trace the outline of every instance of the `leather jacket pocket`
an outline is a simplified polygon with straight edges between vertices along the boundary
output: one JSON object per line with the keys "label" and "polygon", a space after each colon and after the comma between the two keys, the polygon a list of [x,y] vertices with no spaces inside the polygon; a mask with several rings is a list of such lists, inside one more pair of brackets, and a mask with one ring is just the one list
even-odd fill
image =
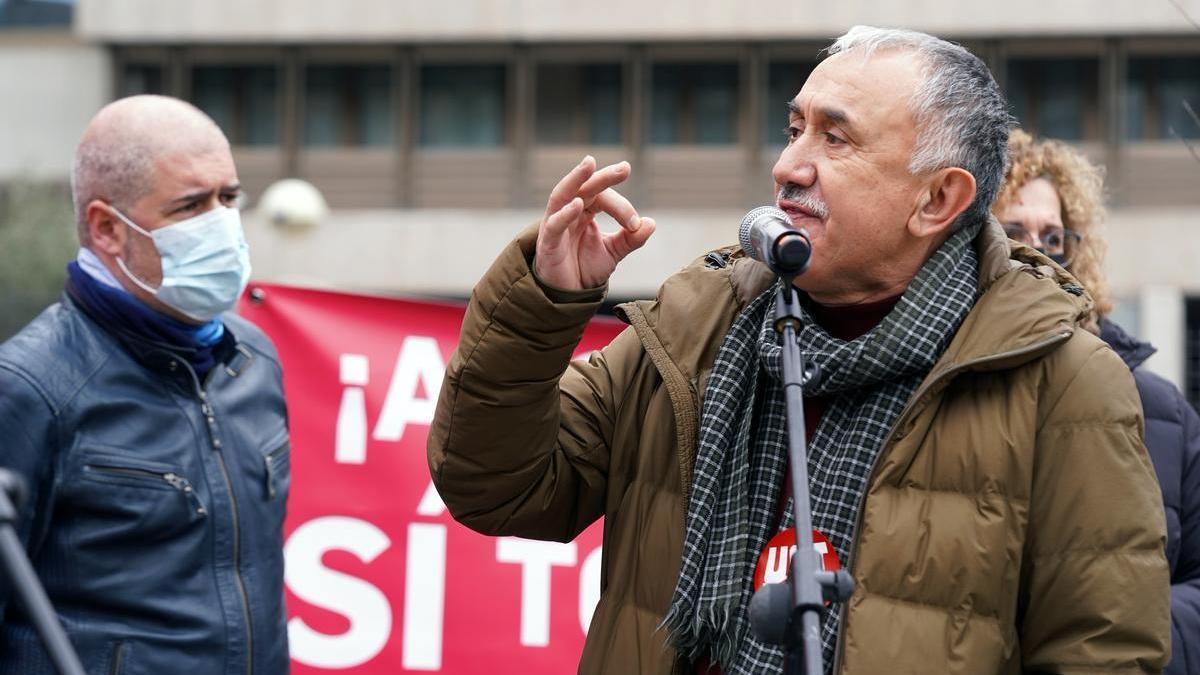
{"label": "leather jacket pocket", "polygon": [[268,445],[272,448],[264,455],[266,496],[268,500],[275,499],[286,500],[290,487],[291,478],[290,463],[290,441],[285,438],[281,443]]}
{"label": "leather jacket pocket", "polygon": [[90,474],[93,479],[104,480],[130,481],[135,484],[139,482],[148,482],[154,485],[165,484],[179,492],[186,501],[190,510],[198,517],[207,517],[207,511],[189,480],[173,471],[155,470],[137,467],[124,466],[116,462],[101,460],[96,460],[84,465],[84,475]]}
{"label": "leather jacket pocket", "polygon": [[79,524],[90,521],[88,538],[101,532],[111,535],[119,534],[145,540],[174,536],[207,519],[209,511],[199,487],[181,468],[163,463],[149,461],[111,449],[84,449],[79,455],[75,470],[62,489],[62,497],[77,514]]}

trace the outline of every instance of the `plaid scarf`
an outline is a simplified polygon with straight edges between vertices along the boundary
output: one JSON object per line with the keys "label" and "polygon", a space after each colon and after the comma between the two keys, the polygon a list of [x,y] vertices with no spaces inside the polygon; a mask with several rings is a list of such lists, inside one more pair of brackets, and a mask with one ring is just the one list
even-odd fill
{"label": "plaid scarf", "polygon": [[[760,642],[750,632],[747,611],[756,559],[770,538],[787,469],[786,417],[779,338],[773,326],[776,285],[751,302],[731,327],[717,355],[704,396],[681,570],[670,609],[663,623],[679,652],[694,661],[707,647],[726,675],[782,673],[783,649]],[[806,396],[829,396],[830,403],[807,450],[814,527],[830,540],[846,569],[852,564],[849,558],[856,520],[870,473],[887,434],[917,386],[941,355],[976,301],[978,262],[972,243],[978,228],[964,227],[950,237],[924,265],[890,314],[869,333],[849,342],[831,337],[800,305],[801,325],[798,338],[805,366],[817,365],[817,372],[803,387]],[[824,620],[822,636],[826,673],[830,673],[840,622],[840,606]],[[792,526],[792,510],[790,496],[781,529]]]}

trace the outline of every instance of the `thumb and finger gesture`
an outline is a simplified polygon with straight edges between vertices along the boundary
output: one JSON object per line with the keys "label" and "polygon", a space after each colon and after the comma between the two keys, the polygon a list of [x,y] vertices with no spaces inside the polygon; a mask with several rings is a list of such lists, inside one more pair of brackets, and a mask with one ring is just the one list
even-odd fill
{"label": "thumb and finger gesture", "polygon": [[[539,230],[535,260],[536,273],[547,284],[567,291],[598,287],[606,283],[618,263],[631,252],[641,247],[655,231],[653,219],[640,217],[630,202],[612,188],[629,178],[630,166],[625,161],[597,170],[594,158],[588,156],[558,183],[552,191]],[[601,212],[608,213],[621,227],[615,232],[602,232],[594,218]]]}

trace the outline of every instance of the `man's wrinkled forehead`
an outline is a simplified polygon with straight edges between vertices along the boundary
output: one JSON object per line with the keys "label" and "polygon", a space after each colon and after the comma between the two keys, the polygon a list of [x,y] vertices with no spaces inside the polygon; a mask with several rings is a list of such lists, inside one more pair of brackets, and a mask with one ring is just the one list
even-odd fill
{"label": "man's wrinkled forehead", "polygon": [[921,80],[921,62],[916,54],[907,50],[889,49],[866,54],[853,50],[832,55],[817,66],[789,107],[805,117],[820,115],[832,123],[853,125],[860,133],[870,133],[875,130],[889,128],[898,122],[912,123],[908,105]]}

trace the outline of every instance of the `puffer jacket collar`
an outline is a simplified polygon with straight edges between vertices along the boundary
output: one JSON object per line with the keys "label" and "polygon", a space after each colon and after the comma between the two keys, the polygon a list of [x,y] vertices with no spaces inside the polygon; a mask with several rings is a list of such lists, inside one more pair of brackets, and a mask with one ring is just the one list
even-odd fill
{"label": "puffer jacket collar", "polygon": [[[974,310],[931,373],[940,372],[954,364],[973,363],[976,369],[1009,368],[1037,357],[1042,351],[1030,348],[1050,336],[1068,334],[1090,314],[1094,303],[1075,278],[1036,250],[1009,240],[996,220],[992,217],[981,230],[975,242],[979,260],[979,299]],[[740,310],[774,282],[775,277],[765,266],[751,259],[738,249],[731,247],[720,251],[727,254],[731,269],[729,281]],[[1018,353],[989,363],[989,359],[1014,353]],[[1014,297],[1026,298],[1028,303],[1013,302]]]}
{"label": "puffer jacket collar", "polygon": [[[1023,249],[1020,261],[1046,266],[1049,260],[1031,248],[1012,243],[1003,233],[995,219],[991,218],[980,231],[975,243],[980,262],[979,283],[981,293],[985,291],[998,279],[1016,266],[1011,256],[1010,243]],[[727,253],[728,259],[732,263],[731,282],[741,307],[745,306],[767,288],[776,278],[765,266],[751,259],[737,246],[721,249],[720,253]]]}
{"label": "puffer jacket collar", "polygon": [[1148,342],[1142,341],[1126,332],[1121,326],[1110,320],[1103,318],[1099,321],[1100,336],[1124,361],[1130,370],[1134,370],[1158,350]]}

